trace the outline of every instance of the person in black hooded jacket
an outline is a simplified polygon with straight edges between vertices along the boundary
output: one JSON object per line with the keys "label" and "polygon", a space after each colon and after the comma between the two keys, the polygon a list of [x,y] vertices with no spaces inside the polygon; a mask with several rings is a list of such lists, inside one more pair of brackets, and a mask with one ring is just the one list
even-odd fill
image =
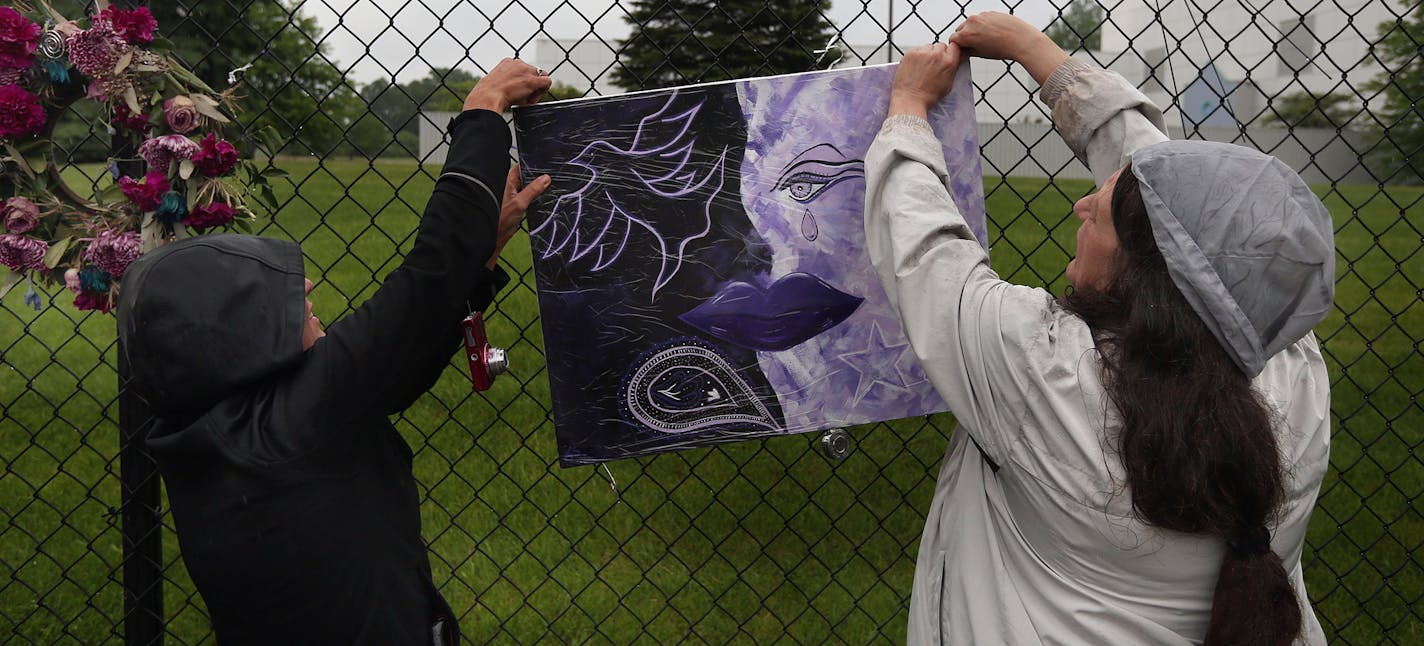
{"label": "person in black hooded jacket", "polygon": [[[453,644],[459,640],[454,614],[435,587],[420,527],[419,503],[410,448],[388,420],[433,385],[461,343],[461,320],[471,308],[483,309],[509,278],[495,264],[503,245],[519,227],[525,207],[550,184],[546,175],[520,190],[518,174],[508,163],[509,131],[501,115],[511,104],[535,102],[551,84],[547,76],[521,61],[505,59],[469,93],[464,112],[451,122],[449,156],[424,213],[414,246],[373,297],[324,333],[311,311],[301,249],[294,243],[253,236],[210,235],[177,242],[142,256],[127,272],[119,302],[120,348],[131,366],[130,388],[147,402],[154,415],[145,439],[166,483],[184,561],[208,608],[217,638],[222,644]],[[496,192],[504,178],[504,199]]]}

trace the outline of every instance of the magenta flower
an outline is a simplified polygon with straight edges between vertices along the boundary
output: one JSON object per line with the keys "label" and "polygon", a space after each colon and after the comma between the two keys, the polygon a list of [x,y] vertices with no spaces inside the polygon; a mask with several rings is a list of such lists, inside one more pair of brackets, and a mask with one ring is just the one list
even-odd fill
{"label": "magenta flower", "polygon": [[4,201],[3,206],[0,210],[0,219],[3,223],[4,228],[11,233],[19,234],[29,232],[37,226],[39,217],[39,207],[26,197],[16,196]]}
{"label": "magenta flower", "polygon": [[129,49],[128,43],[116,33],[108,22],[103,20],[96,20],[89,29],[77,32],[70,36],[67,41],[70,62],[81,72],[92,79],[96,79],[114,75],[114,70],[120,56]]}
{"label": "magenta flower", "polygon": [[0,68],[15,69],[23,69],[29,67],[34,61],[33,55],[40,39],[41,30],[40,26],[28,20],[16,10],[10,7],[0,7]]}
{"label": "magenta flower", "polygon": [[161,202],[163,195],[171,189],[165,173],[150,171],[142,182],[136,181],[129,177],[120,178],[120,187],[123,194],[143,212],[149,212],[155,210]]}
{"label": "magenta flower", "polygon": [[48,244],[43,241],[31,238],[19,234],[11,233],[0,235],[0,265],[6,266],[15,271],[30,269],[41,271],[45,269],[43,259],[48,250]]}
{"label": "magenta flower", "polygon": [[172,162],[176,160],[187,160],[194,159],[195,155],[199,153],[199,145],[183,135],[163,135],[148,139],[141,144],[138,150],[139,155],[145,159],[149,165],[149,171],[161,173],[165,175],[170,172]]}
{"label": "magenta flower", "polygon": [[147,115],[140,113],[136,114],[131,111],[125,102],[117,102],[113,104],[113,110],[114,114],[111,118],[111,124],[117,127],[123,127],[136,132],[146,132],[153,126],[149,123]]}
{"label": "magenta flower", "polygon": [[46,121],[46,113],[37,96],[16,85],[0,85],[0,139],[26,137],[41,131]]}
{"label": "magenta flower", "polygon": [[180,134],[186,134],[196,128],[201,123],[201,117],[193,100],[185,95],[178,95],[166,100],[163,105],[165,121],[173,132]]}
{"label": "magenta flower", "polygon": [[75,295],[74,306],[78,310],[97,310],[103,313],[107,313],[113,309],[113,303],[107,293],[102,293],[85,290]]}
{"label": "magenta flower", "polygon": [[151,43],[153,39],[153,33],[157,26],[156,20],[147,7],[141,7],[131,10],[125,10],[111,5],[100,14],[100,18],[110,23],[114,31],[129,44],[144,44]]}
{"label": "magenta flower", "polygon": [[188,215],[184,221],[187,226],[196,230],[201,230],[226,225],[234,219],[237,213],[232,206],[224,202],[214,202],[209,204],[195,207]]}
{"label": "magenta flower", "polygon": [[91,263],[115,278],[121,278],[127,267],[141,255],[141,236],[136,232],[117,232],[110,229],[100,232],[82,254],[82,260]]}
{"label": "magenta flower", "polygon": [[214,133],[209,133],[199,145],[200,151],[192,157],[199,173],[209,177],[217,177],[226,174],[232,170],[238,161],[238,152],[232,144],[225,140],[217,139]]}

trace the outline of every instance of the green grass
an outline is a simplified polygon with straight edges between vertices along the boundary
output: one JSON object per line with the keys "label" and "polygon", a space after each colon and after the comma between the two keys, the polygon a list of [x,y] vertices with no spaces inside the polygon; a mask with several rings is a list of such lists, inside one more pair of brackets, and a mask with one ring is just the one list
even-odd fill
{"label": "green grass", "polygon": [[[462,369],[453,369],[396,423],[417,451],[415,468],[427,498],[422,510],[437,580],[474,642],[489,641],[727,641],[901,641],[920,529],[952,421],[947,415],[851,429],[858,447],[846,461],[833,465],[812,449],[813,436],[792,436],[610,463],[616,494],[602,468],[558,468],[527,239],[520,236],[504,255],[524,276],[502,296],[488,324],[494,342],[508,346],[515,371],[482,396],[473,394]],[[1308,537],[1306,580],[1328,634],[1339,643],[1424,642],[1424,625],[1409,612],[1424,593],[1419,557],[1424,525],[1414,502],[1424,490],[1424,469],[1417,454],[1424,422],[1416,397],[1424,380],[1416,336],[1424,333],[1418,286],[1424,210],[1419,188],[1319,187],[1336,219],[1341,260],[1337,310],[1318,330],[1330,361],[1336,419],[1331,471]],[[112,318],[75,312],[61,293],[43,313],[23,307],[20,287],[0,306],[0,457],[6,468],[0,487],[0,632],[41,643],[117,641],[122,608],[119,527],[108,511],[119,506]],[[309,257],[309,276],[322,278],[311,299],[325,320],[334,320],[367,298],[409,245],[435,170],[400,161],[354,162],[284,161],[294,183],[277,192],[288,203],[268,224],[267,234],[299,240]],[[1075,228],[1068,205],[1089,188],[1087,182],[1017,179],[986,183],[996,268],[1009,280],[1059,289]],[[165,532],[165,553],[170,565],[164,605],[173,636],[185,642],[211,641],[202,605],[183,571],[172,532]]]}

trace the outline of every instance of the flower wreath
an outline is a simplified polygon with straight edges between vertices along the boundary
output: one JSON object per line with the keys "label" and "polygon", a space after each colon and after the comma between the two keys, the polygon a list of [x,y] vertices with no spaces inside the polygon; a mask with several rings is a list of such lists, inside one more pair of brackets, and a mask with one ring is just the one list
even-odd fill
{"label": "flower wreath", "polygon": [[[251,158],[222,136],[224,127],[233,127],[235,86],[219,94],[169,56],[172,44],[154,37],[157,22],[147,7],[125,10],[100,0],[97,13],[79,21],[67,20],[41,0],[41,9],[0,7],[0,185],[7,191],[0,214],[0,262],[9,272],[0,284],[0,298],[22,280],[30,285],[24,301],[40,310],[32,278],[64,284],[75,294],[75,308],[111,311],[125,268],[144,252],[169,241],[212,230],[236,228],[250,231],[254,217],[246,202],[252,198],[275,210],[276,202],[266,179],[282,173],[274,168],[259,173]],[[136,152],[148,169],[140,180],[120,175],[120,161],[135,167],[139,159],[109,159],[108,170],[113,183],[87,201],[63,182],[51,139],[55,119],[77,100],[96,100],[108,106],[109,131],[143,139]],[[46,172],[37,172],[30,159],[44,159]],[[240,170],[248,181],[235,181]]]}

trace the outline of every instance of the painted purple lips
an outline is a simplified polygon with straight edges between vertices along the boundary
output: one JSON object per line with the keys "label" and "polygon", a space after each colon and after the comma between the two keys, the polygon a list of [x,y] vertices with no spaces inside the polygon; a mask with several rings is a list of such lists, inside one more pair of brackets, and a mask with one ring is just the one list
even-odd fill
{"label": "painted purple lips", "polygon": [[680,316],[682,321],[718,339],[757,351],[779,351],[793,347],[831,328],[848,318],[862,303],[864,299],[841,292],[814,275],[798,272],[783,276],[765,290],[744,282],[733,282],[722,289],[712,298]]}

